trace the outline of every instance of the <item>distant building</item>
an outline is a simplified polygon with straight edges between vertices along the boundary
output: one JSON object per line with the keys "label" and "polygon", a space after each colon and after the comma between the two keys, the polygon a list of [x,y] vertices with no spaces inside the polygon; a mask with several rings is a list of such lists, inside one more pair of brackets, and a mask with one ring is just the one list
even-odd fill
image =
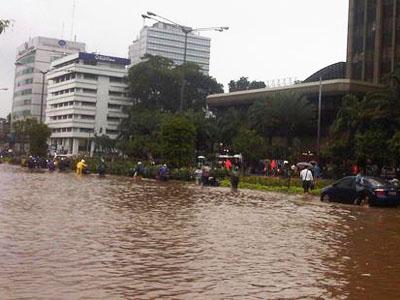
{"label": "distant building", "polygon": [[[175,27],[169,24],[158,22],[151,26],[144,26],[140,33],[140,37],[134,41],[132,45],[129,46],[129,56],[133,65],[141,62],[145,54],[156,55],[171,59],[175,64],[179,65],[183,63],[184,57],[184,44],[185,36],[181,29]],[[203,37],[197,34],[189,33],[188,36],[186,61],[195,63],[200,66],[204,73],[208,74],[209,70],[210,54],[210,47],[211,39],[207,37]]]}
{"label": "distant building", "polygon": [[43,85],[43,80],[44,76],[41,72],[47,72],[50,67],[50,63],[54,60],[69,54],[81,51],[85,51],[85,44],[76,42],[44,37],[36,37],[24,43],[17,48],[14,87],[14,92],[12,106],[12,120],[18,120],[28,118],[33,118],[40,119],[41,104],[43,94],[42,119],[43,121],[46,104],[47,89],[45,81],[44,91],[42,93]]}
{"label": "distant building", "polygon": [[52,131],[50,141],[53,150],[73,154],[88,152],[92,153],[95,145],[93,140],[95,136],[107,135],[111,138],[116,138],[119,133],[119,127],[121,120],[128,116],[124,113],[123,108],[130,105],[127,95],[127,85],[126,81],[127,71],[126,67],[131,63],[129,59],[80,52],[56,60],[51,65],[52,69],[47,76],[49,82],[48,89],[47,115],[46,122]]}
{"label": "distant building", "polygon": [[395,67],[400,64],[400,3],[396,0],[350,0],[349,11],[348,45],[347,58],[347,78],[351,79],[371,82],[376,84],[381,83],[384,75],[393,71]]}

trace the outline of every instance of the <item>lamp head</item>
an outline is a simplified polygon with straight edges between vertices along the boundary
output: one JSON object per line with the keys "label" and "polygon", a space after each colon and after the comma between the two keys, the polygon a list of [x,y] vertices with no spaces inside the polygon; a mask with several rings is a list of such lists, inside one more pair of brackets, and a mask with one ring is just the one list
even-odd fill
{"label": "lamp head", "polygon": [[149,16],[157,16],[155,13],[148,11],[147,14]]}

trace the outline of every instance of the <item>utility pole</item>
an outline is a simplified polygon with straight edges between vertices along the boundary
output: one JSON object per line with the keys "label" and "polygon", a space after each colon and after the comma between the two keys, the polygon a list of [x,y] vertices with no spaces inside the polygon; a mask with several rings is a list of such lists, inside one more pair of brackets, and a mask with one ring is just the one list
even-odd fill
{"label": "utility pole", "polygon": [[320,160],[320,146],[321,128],[321,115],[322,97],[322,77],[320,77],[319,91],[318,106],[318,120],[317,139],[317,158],[319,164]]}

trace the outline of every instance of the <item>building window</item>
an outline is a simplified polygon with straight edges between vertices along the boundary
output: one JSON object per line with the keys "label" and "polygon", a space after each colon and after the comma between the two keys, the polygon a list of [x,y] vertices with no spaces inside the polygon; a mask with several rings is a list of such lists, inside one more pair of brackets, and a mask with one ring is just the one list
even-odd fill
{"label": "building window", "polygon": [[97,80],[98,78],[98,76],[93,74],[87,73],[83,73],[83,79],[90,80]]}
{"label": "building window", "polygon": [[119,122],[120,120],[120,118],[116,117],[107,117],[107,121],[112,122]]}
{"label": "building window", "polygon": [[95,107],[96,105],[96,103],[91,102],[87,102],[83,101],[81,103],[82,106]]}
{"label": "building window", "polygon": [[109,96],[123,97],[125,95],[121,92],[113,91],[109,91]]}
{"label": "building window", "polygon": [[110,109],[120,110],[122,106],[120,105],[114,104],[110,104],[109,102],[108,107]]}
{"label": "building window", "polygon": [[97,90],[95,89],[87,89],[83,88],[82,91],[83,93],[90,94],[96,94],[97,92]]}
{"label": "building window", "polygon": [[109,135],[115,135],[119,133],[119,131],[118,130],[114,130],[106,129],[106,134]]}
{"label": "building window", "polygon": [[80,115],[81,119],[90,120],[94,120],[95,118],[95,116],[91,115],[81,115],[81,117]]}

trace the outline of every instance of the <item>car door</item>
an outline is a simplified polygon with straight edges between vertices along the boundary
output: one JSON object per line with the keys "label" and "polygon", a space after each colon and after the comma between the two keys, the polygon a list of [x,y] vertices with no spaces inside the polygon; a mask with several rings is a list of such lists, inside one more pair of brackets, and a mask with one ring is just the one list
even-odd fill
{"label": "car door", "polygon": [[353,204],[357,196],[355,186],[355,177],[346,177],[339,181],[335,184],[335,200],[342,203]]}

